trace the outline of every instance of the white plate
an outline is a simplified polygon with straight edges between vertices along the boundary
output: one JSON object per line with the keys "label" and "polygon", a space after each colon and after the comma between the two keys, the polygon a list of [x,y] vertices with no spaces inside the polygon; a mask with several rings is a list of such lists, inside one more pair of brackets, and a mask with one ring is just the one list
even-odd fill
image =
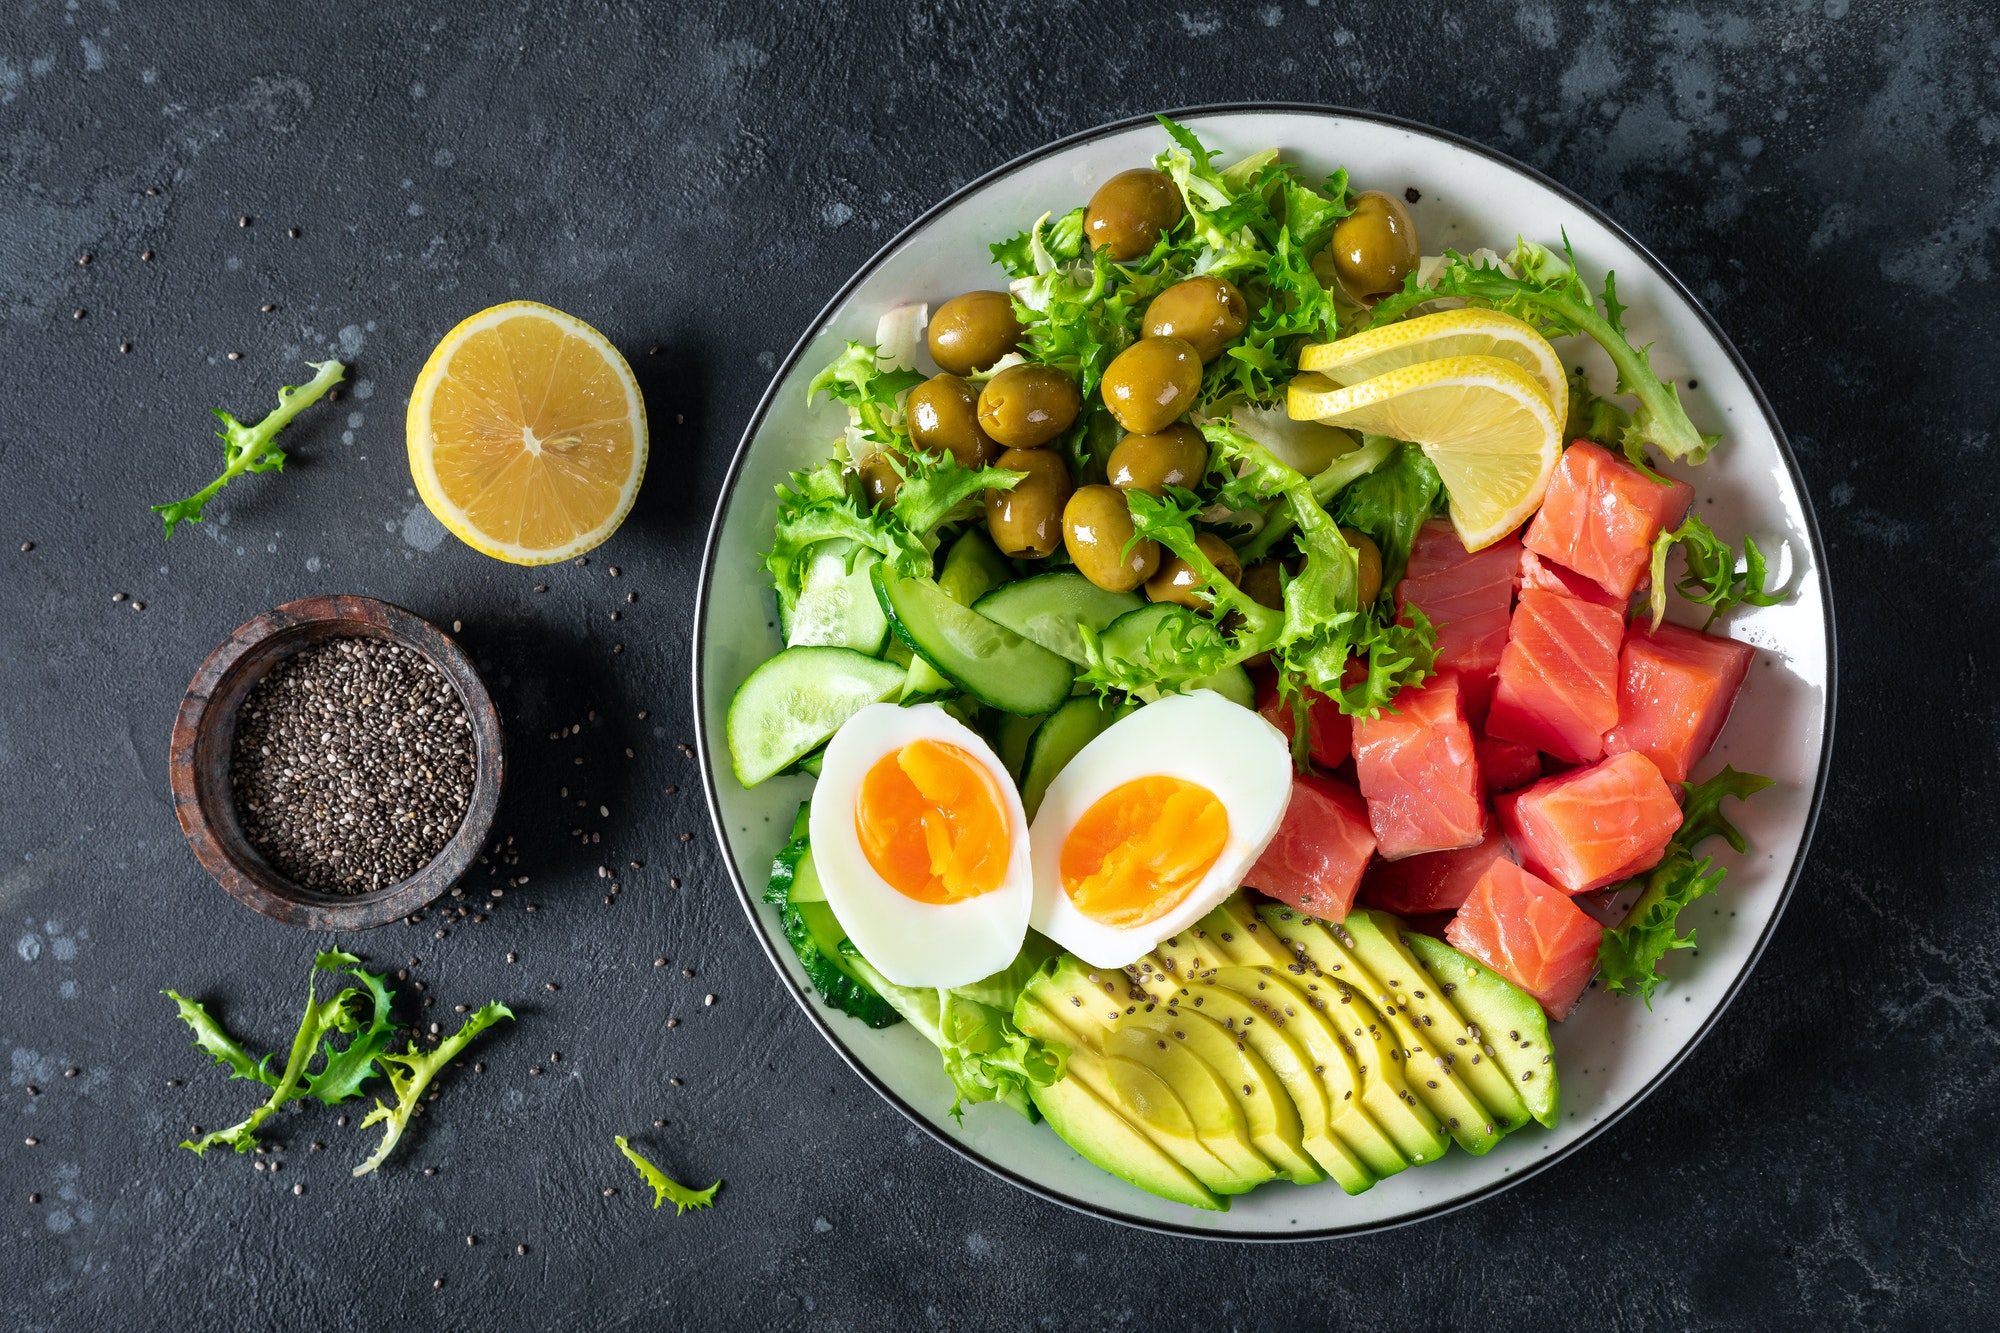
{"label": "white plate", "polygon": [[[1767,942],[1806,852],[1823,785],[1835,703],[1832,612],[1817,529],[1791,453],[1764,397],[1728,340],[1662,265],[1596,209],[1533,171],[1478,145],[1386,116],[1302,107],[1247,106],[1194,110],[1178,116],[1227,160],[1275,144],[1314,179],[1344,165],[1359,188],[1421,191],[1413,210],[1424,252],[1490,245],[1504,252],[1518,233],[1554,244],[1565,227],[1587,276],[1615,269],[1632,341],[1651,344],[1658,373],[1680,382],[1695,423],[1726,438],[1707,465],[1678,471],[1697,485],[1699,513],[1723,536],[1755,535],[1796,591],[1782,606],[1736,612],[1727,632],[1761,649],[1729,724],[1697,778],[1727,763],[1775,777],[1778,785],[1732,812],[1753,845],[1747,856],[1713,852],[1731,871],[1723,890],[1688,911],[1702,947],[1670,956],[1653,1008],[1593,991],[1555,1035],[1565,1096],[1558,1128],[1514,1133],[1483,1159],[1457,1152],[1349,1198],[1330,1182],[1304,1188],[1267,1184],[1214,1214],[1154,1199],[1088,1164],[1047,1130],[993,1105],[970,1108],[961,1127],[946,1114],[953,1096],[934,1049],[905,1025],[874,1032],[812,999],[761,888],[810,778],[777,778],[747,792],[733,780],[722,740],[724,709],[747,672],[780,648],[773,597],[759,559],[772,537],[774,485],[824,456],[845,417],[825,404],[808,410],[805,384],[848,340],[873,341],[878,316],[893,305],[1004,285],[985,248],[1043,213],[1071,209],[1114,172],[1149,162],[1166,140],[1149,117],[1122,122],[1051,144],[973,182],[917,220],[847,282],[785,362],[751,421],[729,472],[709,537],[695,633],[695,700],[707,797],[738,892],[767,952],[806,1012],[858,1073],[922,1128],[1000,1176],[1045,1197],[1119,1222],[1187,1234],[1272,1241],[1350,1234],[1414,1221],[1495,1193],[1575,1150],[1657,1086],[1718,1019]],[[1611,387],[1609,367],[1593,345],[1582,359],[1601,391]],[[1690,607],[1676,605],[1674,619],[1701,623]],[[1565,339],[1566,360],[1585,350]]]}

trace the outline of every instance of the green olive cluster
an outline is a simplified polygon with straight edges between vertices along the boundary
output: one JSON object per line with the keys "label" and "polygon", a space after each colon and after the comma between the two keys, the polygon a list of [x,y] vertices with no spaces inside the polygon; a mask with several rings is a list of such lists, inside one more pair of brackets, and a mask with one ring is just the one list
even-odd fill
{"label": "green olive cluster", "polygon": [[[1140,336],[1105,367],[1099,390],[1103,405],[1124,433],[1107,460],[1107,484],[1076,486],[1067,463],[1047,446],[1073,426],[1085,407],[1074,378],[1058,368],[1031,363],[1008,365],[976,388],[966,377],[986,375],[1027,336],[1009,293],[985,290],[964,293],[942,304],[928,325],[928,350],[942,372],[911,391],[906,404],[912,445],[973,467],[989,465],[1026,474],[1013,489],[986,493],[987,529],[1001,553],[1017,559],[1042,559],[1064,546],[1077,569],[1102,588],[1195,607],[1205,606],[1193,569],[1149,540],[1138,540],[1125,492],[1136,489],[1163,497],[1169,487],[1194,489],[1207,469],[1208,447],[1200,432],[1183,420],[1200,393],[1204,369],[1242,335],[1251,317],[1245,295],[1228,279],[1204,274],[1172,284],[1155,294],[1140,319]],[[1402,200],[1369,191],[1335,228],[1328,249],[1314,263],[1357,299],[1370,300],[1398,289],[1419,259],[1414,225]],[[1143,260],[1185,215],[1185,203],[1171,177],[1150,167],[1115,174],[1096,191],[1084,212],[1087,244],[1123,264]],[[1202,534],[1198,544],[1218,570],[1264,605],[1280,606],[1280,565],[1268,560],[1244,569],[1232,547],[1214,534]],[[879,454],[860,467],[867,494],[878,504],[893,498],[900,478]],[[1365,535],[1347,533],[1361,553],[1362,601],[1373,600],[1381,581],[1381,554]]]}

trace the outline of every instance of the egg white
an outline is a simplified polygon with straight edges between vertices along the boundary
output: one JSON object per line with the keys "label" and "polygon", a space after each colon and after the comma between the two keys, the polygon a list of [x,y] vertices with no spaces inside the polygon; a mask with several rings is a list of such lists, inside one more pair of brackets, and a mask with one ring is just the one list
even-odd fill
{"label": "egg white", "polygon": [[[936,705],[872,704],[848,720],[828,744],[808,815],[812,856],[833,913],[863,956],[891,983],[911,988],[955,987],[977,981],[1011,964],[1023,944],[1033,896],[1029,829],[1017,789],[988,742]],[[958,746],[985,767],[1008,821],[1011,855],[1000,887],[959,903],[931,904],[910,899],[886,881],[866,858],[856,827],[856,798],[866,774],[882,757],[922,738]]]}
{"label": "egg white", "polygon": [[[1089,743],[1059,774],[1047,791],[1031,830],[1034,885],[1033,926],[1094,967],[1128,966],[1163,940],[1199,920],[1237,888],[1275,834],[1291,797],[1292,767],[1287,738],[1260,715],[1204,690],[1161,699],[1120,720]],[[1076,908],[1062,884],[1059,862],[1064,841],[1079,818],[1107,793],[1128,782],[1155,775],[1181,779],[1205,787],[1223,804],[1228,816],[1228,837],[1214,864],[1190,894],[1170,912],[1140,926],[1116,929],[1091,919]]]}

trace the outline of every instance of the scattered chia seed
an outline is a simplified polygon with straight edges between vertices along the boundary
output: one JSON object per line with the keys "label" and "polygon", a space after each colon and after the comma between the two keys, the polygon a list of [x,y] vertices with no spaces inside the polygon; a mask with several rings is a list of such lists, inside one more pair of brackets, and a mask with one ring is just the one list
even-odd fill
{"label": "scattered chia seed", "polygon": [[420,655],[384,640],[344,637],[309,648],[274,667],[244,700],[232,752],[231,784],[247,837],[279,871],[307,888],[351,895],[384,888],[416,874],[450,843],[469,805],[474,775],[474,746],[462,703],[440,673]]}

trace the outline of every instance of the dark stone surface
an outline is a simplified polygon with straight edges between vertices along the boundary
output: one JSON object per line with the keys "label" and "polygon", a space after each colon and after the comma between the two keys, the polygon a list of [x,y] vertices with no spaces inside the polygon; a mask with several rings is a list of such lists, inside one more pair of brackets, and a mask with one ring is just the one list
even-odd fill
{"label": "dark stone surface", "polygon": [[[1983,2],[1624,5],[695,5],[241,7],[76,1],[14,4],[0,27],[0,1033],[9,1062],[0,1163],[0,1317],[9,1328],[1238,1327],[1992,1327],[1996,1232],[1995,850],[1994,563],[2000,18]],[[922,1137],[848,1073],[774,983],[720,871],[689,760],[688,628],[696,553],[726,459],[774,363],[840,281],[909,218],[961,182],[1053,137],[1154,107],[1250,97],[1352,103],[1428,120],[1524,158],[1603,205],[1687,279],[1741,347],[1792,434],[1831,546],[1846,686],[1838,755],[1816,852],[1774,945],[1731,1014],[1662,1091],[1572,1161],[1468,1213],[1359,1242],[1248,1250],[1154,1238],[1076,1216],[1000,1185]],[[174,1148],[191,1123],[222,1124],[253,1100],[190,1050],[161,987],[201,996],[257,1043],[289,1039],[314,939],[234,905],[196,867],[170,815],[164,767],[170,717],[194,665],[236,624],[288,597],[338,590],[386,597],[463,631],[508,716],[519,774],[502,820],[532,881],[480,925],[393,927],[340,942],[427,981],[437,1009],[499,997],[519,1007],[377,1178],[348,1179],[370,1138],[322,1108],[280,1115],[283,1172]],[[591,318],[632,356],[655,422],[653,470],[630,523],[586,568],[516,571],[445,539],[409,491],[400,416],[431,344],[466,312],[530,295]],[[293,429],[289,472],[235,485],[205,523],[163,545],[147,506],[198,486],[217,459],[207,408],[253,414],[329,348],[352,360],[355,385]],[[628,1131],[686,1179],[729,1181],[713,1213],[654,1214],[609,1139]],[[610,809],[601,846],[577,852],[556,783]],[[636,860],[618,905],[603,906],[594,866]]]}

